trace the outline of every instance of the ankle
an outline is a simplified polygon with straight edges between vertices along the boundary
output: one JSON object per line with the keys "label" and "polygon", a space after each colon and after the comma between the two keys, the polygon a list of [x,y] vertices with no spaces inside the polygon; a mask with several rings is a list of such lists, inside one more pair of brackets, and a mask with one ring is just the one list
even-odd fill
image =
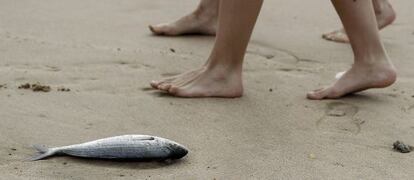
{"label": "ankle", "polygon": [[374,58],[376,59],[372,59],[368,60],[368,59],[356,61],[354,63],[352,66],[353,68],[365,71],[366,72],[376,73],[379,72],[391,72],[391,75],[394,76],[393,73],[394,75],[396,71],[394,66],[391,61],[387,58]]}
{"label": "ankle", "polygon": [[238,80],[241,80],[242,69],[240,65],[240,67],[231,65],[230,64],[216,63],[210,63],[205,66],[205,73],[210,74],[212,78],[218,81]]}
{"label": "ankle", "polygon": [[200,5],[193,13],[194,17],[200,20],[204,20],[208,21],[209,20],[214,20],[218,18],[218,9],[213,7],[212,5]]}
{"label": "ankle", "polygon": [[208,62],[205,66],[207,67],[207,69],[213,70],[221,72],[241,72],[243,63],[244,55],[240,56],[239,53],[231,53],[228,51],[225,52],[217,51],[214,48],[213,51],[209,58]]}
{"label": "ankle", "polygon": [[357,64],[368,64],[366,65],[382,64],[386,63],[390,64],[390,59],[387,54],[383,47],[373,48],[369,48],[367,46],[363,52],[356,52],[354,57],[356,65]]}
{"label": "ankle", "polygon": [[356,58],[355,59],[354,65],[367,67],[380,66],[392,66],[391,62],[387,56],[366,56],[368,57]]}
{"label": "ankle", "polygon": [[241,68],[237,68],[233,66],[222,64],[224,65],[211,65],[207,66],[206,71],[207,73],[212,74],[212,76],[219,78],[227,78],[232,79],[233,77],[237,77],[241,76],[242,71]]}

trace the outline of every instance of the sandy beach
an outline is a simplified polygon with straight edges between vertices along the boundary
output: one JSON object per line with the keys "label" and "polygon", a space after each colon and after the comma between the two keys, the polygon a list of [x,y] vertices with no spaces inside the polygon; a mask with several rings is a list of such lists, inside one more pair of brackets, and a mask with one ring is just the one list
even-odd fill
{"label": "sandy beach", "polygon": [[[331,4],[324,0],[305,1],[301,0],[266,1],[258,21],[246,56],[243,76],[245,91],[243,98],[231,99],[210,98],[204,99],[186,99],[171,97],[149,88],[150,81],[161,77],[179,73],[203,64],[214,42],[214,36],[157,37],[150,34],[148,25],[173,20],[189,12],[197,5],[198,1],[183,0],[177,1],[153,0],[149,1],[71,0],[19,0],[0,0],[0,179],[75,179],[79,180],[100,179],[323,179],[414,179],[414,153],[403,154],[392,150],[392,145],[397,139],[414,146],[414,29],[413,2],[408,0],[392,1],[398,15],[396,22],[381,32],[384,43],[399,72],[399,80],[390,88],[367,91],[338,100],[311,101],[306,99],[306,92],[332,82],[336,73],[348,69],[352,63],[353,57],[350,45],[324,41],[320,34],[340,27],[340,22]],[[56,157],[41,161],[29,162],[24,160],[36,153],[30,145],[37,144],[60,146],[124,134],[149,134],[171,139],[187,146],[191,152],[184,159],[174,162],[116,162],[63,157]],[[29,89],[18,89],[21,84],[38,82],[51,88],[50,92],[34,92]],[[63,87],[71,91],[57,91]]]}

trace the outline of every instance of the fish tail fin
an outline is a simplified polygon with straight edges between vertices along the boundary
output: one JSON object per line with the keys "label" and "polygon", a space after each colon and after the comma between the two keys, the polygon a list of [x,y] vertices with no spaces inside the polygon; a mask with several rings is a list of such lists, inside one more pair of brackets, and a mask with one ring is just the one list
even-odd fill
{"label": "fish tail fin", "polygon": [[46,146],[40,145],[33,145],[33,149],[34,147],[38,152],[38,154],[28,159],[30,161],[35,161],[43,159],[51,156],[55,154],[56,152],[57,151],[51,148],[47,148]]}
{"label": "fish tail fin", "polygon": [[32,147],[38,151],[40,153],[44,153],[48,151],[49,151],[50,148],[46,147],[48,146],[42,145],[33,145]]}

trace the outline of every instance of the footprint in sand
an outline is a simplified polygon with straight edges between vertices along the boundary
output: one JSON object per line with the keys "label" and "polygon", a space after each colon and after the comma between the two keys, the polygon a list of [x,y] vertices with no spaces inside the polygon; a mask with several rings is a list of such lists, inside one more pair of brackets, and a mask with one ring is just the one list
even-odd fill
{"label": "footprint in sand", "polygon": [[57,72],[62,70],[58,67],[56,66],[46,65],[44,66],[47,71]]}
{"label": "footprint in sand", "polygon": [[408,113],[412,111],[413,109],[414,111],[414,105],[408,105],[410,106],[406,106],[401,109],[406,113]]}
{"label": "footprint in sand", "polygon": [[163,77],[170,77],[175,76],[180,74],[181,73],[172,72],[170,73],[164,73],[160,75]]}
{"label": "footprint in sand", "polygon": [[149,69],[155,69],[155,67],[151,65],[143,63],[133,62],[127,62],[123,64],[121,63],[118,64],[123,65],[128,65],[129,68],[136,69],[146,68]]}
{"label": "footprint in sand", "polygon": [[359,110],[357,106],[350,104],[342,102],[332,102],[327,104],[324,116],[317,121],[317,126],[320,130],[329,132],[338,133],[345,133],[358,134],[361,130],[361,125],[365,122],[360,119],[355,117]]}
{"label": "footprint in sand", "polygon": [[272,58],[281,59],[287,59],[295,61],[295,59],[297,59],[296,55],[288,51],[283,50],[279,49],[258,41],[252,41],[249,47],[248,48],[247,53],[250,54],[262,57],[266,59],[274,59]]}
{"label": "footprint in sand", "polygon": [[[319,61],[307,58],[298,57],[300,56],[289,50],[280,48],[258,41],[252,41],[248,48],[247,53],[254,56],[258,56],[265,59],[273,61],[265,61],[268,62],[272,62],[273,68],[275,70],[285,72],[312,72],[316,71],[321,68]],[[265,63],[266,67],[269,66]]]}

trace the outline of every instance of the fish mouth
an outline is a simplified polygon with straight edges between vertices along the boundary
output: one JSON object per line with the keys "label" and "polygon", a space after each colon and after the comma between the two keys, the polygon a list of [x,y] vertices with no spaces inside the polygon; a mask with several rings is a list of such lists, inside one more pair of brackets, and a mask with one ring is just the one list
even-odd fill
{"label": "fish mouth", "polygon": [[172,144],[170,145],[171,155],[171,159],[179,159],[187,155],[188,154],[188,150],[184,147],[180,145],[176,144]]}

